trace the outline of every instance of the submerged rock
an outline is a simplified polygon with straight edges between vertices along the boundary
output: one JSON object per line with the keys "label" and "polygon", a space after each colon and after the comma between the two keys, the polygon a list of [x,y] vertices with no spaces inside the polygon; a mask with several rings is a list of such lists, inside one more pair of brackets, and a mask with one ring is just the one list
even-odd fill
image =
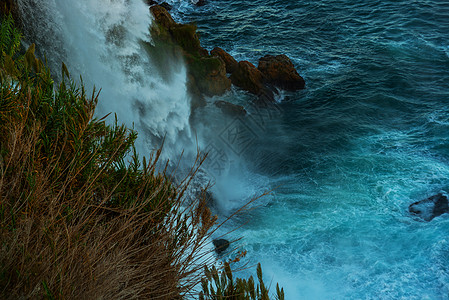
{"label": "submerged rock", "polygon": [[231,102],[221,101],[216,101],[214,104],[218,107],[225,113],[232,116],[243,116],[247,114],[247,112],[243,106],[230,103]]}
{"label": "submerged rock", "polygon": [[220,57],[224,62],[226,66],[226,72],[229,73],[233,73],[238,66],[238,63],[232,56],[222,49],[218,47],[215,47],[210,53],[211,55]]}
{"label": "submerged rock", "polygon": [[279,55],[275,56],[267,55],[259,59],[259,63],[258,68],[263,75],[266,83],[271,84],[285,90],[293,91],[305,88],[305,81],[298,73],[290,59],[285,55]]}
{"label": "submerged rock", "polygon": [[216,239],[212,241],[215,247],[215,252],[216,250],[217,254],[221,254],[223,252],[229,247],[230,243],[228,240],[222,239]]}
{"label": "submerged rock", "polygon": [[[169,12],[163,7],[159,5],[154,5],[149,8],[151,12],[154,17],[157,24],[164,29],[168,30],[173,26],[177,24],[173,19]],[[161,34],[159,30],[158,35],[160,35]]]}
{"label": "submerged rock", "polygon": [[447,197],[441,193],[438,194],[423,200],[413,203],[409,207],[409,211],[413,214],[418,216],[426,221],[430,221],[434,218],[439,216],[445,213],[449,213],[449,202]]}

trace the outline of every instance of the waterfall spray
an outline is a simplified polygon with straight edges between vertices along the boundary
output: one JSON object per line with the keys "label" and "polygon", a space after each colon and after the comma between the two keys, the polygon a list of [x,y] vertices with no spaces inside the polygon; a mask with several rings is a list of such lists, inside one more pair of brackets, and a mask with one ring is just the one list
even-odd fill
{"label": "waterfall spray", "polygon": [[[65,61],[74,79],[81,75],[87,89],[101,88],[100,100],[96,112],[97,116],[101,117],[111,112],[116,114],[119,122],[135,129],[140,133],[136,146],[139,153],[146,156],[153,150],[159,148],[164,140],[164,158],[177,157],[181,151],[194,151],[196,147],[190,147],[192,136],[189,122],[190,114],[190,98],[187,93],[186,84],[186,71],[182,60],[174,58],[171,62],[169,78],[162,78],[161,72],[154,66],[144,47],[151,43],[149,28],[152,22],[148,7],[143,1],[113,0],[63,1],[45,0],[19,0],[19,5],[23,18],[27,19],[24,30],[29,41],[36,42],[42,54],[52,59],[48,62],[54,74],[60,69],[61,63]],[[110,122],[115,118],[109,117]]]}

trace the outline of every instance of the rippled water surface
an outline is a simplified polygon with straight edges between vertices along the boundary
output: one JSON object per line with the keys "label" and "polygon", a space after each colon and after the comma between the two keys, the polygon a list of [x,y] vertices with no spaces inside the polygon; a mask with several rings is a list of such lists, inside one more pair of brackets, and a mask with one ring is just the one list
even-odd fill
{"label": "rippled water surface", "polygon": [[[210,0],[206,6],[199,8],[174,1],[176,18],[183,21],[196,21],[202,42],[209,50],[216,46],[222,47],[239,60],[248,60],[257,65],[258,58],[267,54],[287,54],[306,81],[307,89],[296,93],[286,93],[279,105],[281,113],[266,127],[249,155],[241,154],[254,167],[254,172],[269,177],[270,187],[277,187],[273,197],[249,213],[250,221],[233,235],[243,237],[238,246],[248,251],[247,262],[262,261],[267,277],[285,286],[287,299],[449,299],[449,214],[426,223],[409,216],[408,204],[449,189],[449,1],[433,1],[220,1]],[[235,92],[233,101],[239,102],[239,94]]]}
{"label": "rippled water surface", "polygon": [[[285,289],[286,299],[449,299],[449,213],[425,222],[407,213],[410,204],[440,192],[449,192],[449,2],[444,0],[400,1],[314,1],[208,0],[204,7],[196,7],[186,0],[172,0],[174,17],[181,22],[196,21],[203,46],[210,50],[216,46],[222,47],[238,60],[248,60],[257,65],[258,59],[267,54],[287,54],[306,81],[306,90],[280,93],[276,107],[264,110],[251,105],[252,96],[235,88],[224,96],[212,99],[204,109],[192,112],[186,86],[186,70],[181,60],[165,59],[171,63],[160,69],[159,57],[150,57],[142,45],[152,42],[148,32],[149,13],[146,5],[139,1],[117,0],[54,1],[19,0],[25,18],[30,21],[26,34],[52,60],[65,60],[73,74],[82,74],[89,90],[94,84],[103,88],[97,114],[117,113],[119,120],[139,130],[138,149],[143,156],[163,139],[172,161],[185,149],[185,157],[196,153],[197,145],[213,154],[205,166],[206,180],[216,179],[212,189],[216,210],[224,217],[246,203],[248,198],[274,188],[272,195],[258,200],[246,214],[233,218],[217,235],[231,231],[225,238],[240,239],[232,245],[249,253],[240,263],[251,265],[261,261],[267,282],[279,282]],[[211,102],[221,99],[244,105],[249,113],[245,118],[227,119]],[[215,164],[223,169],[223,173],[210,171]],[[256,268],[249,268],[239,275],[248,276]]]}

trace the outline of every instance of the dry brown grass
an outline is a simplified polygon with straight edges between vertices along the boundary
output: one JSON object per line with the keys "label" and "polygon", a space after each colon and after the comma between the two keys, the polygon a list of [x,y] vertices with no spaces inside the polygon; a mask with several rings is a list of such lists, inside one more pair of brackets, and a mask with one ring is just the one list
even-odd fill
{"label": "dry brown grass", "polygon": [[[0,299],[179,299],[193,292],[193,287],[200,282],[202,270],[209,256],[201,254],[215,220],[201,198],[184,204],[184,194],[192,177],[201,163],[200,157],[183,184],[175,186],[167,178],[165,171],[157,172],[160,151],[142,165],[136,155],[131,155],[136,134],[122,126],[108,126],[101,120],[92,119],[98,95],[94,93],[89,98],[82,87],[78,88],[67,78],[54,92],[51,76],[42,63],[34,58],[33,50],[7,66],[8,70],[1,65],[0,122]],[[0,62],[12,62],[12,57],[3,52]],[[130,163],[125,162],[127,157],[133,157]],[[18,85],[12,84],[13,79]]]}
{"label": "dry brown grass", "polygon": [[[64,64],[62,70],[63,81],[56,88],[48,69],[34,55],[34,44],[22,55],[18,55],[20,35],[14,27],[11,16],[3,19],[0,29],[0,299],[181,299],[201,296],[207,299],[249,299],[247,295],[258,295],[259,290],[243,281],[236,287],[232,281],[217,281],[218,270],[213,269],[214,276],[208,271],[206,280],[203,271],[213,257],[205,248],[217,219],[207,208],[205,195],[189,200],[185,195],[191,181],[205,158],[198,157],[188,176],[177,185],[169,180],[174,174],[167,174],[167,168],[160,170],[160,151],[155,152],[148,160],[138,158],[133,145],[137,136],[135,132],[116,124],[107,126],[103,119],[98,120],[93,117],[98,95],[94,92],[89,97],[82,86],[78,86],[72,82]],[[201,282],[203,287],[203,294],[196,290]],[[229,264],[227,271],[220,276],[230,276]],[[213,285],[224,287],[216,292]]]}
{"label": "dry brown grass", "polygon": [[[112,183],[103,184],[104,178],[117,171],[112,168],[115,152],[105,164],[85,174],[88,163],[80,166],[79,161],[91,162],[95,153],[73,153],[72,158],[66,161],[69,154],[62,155],[60,151],[69,151],[70,138],[61,134],[60,142],[54,141],[44,155],[41,150],[43,123],[28,121],[30,111],[29,102],[14,107],[16,118],[2,124],[0,179],[1,214],[0,223],[0,238],[2,242],[0,250],[0,298],[9,299],[51,297],[65,299],[177,299],[191,291],[193,286],[199,282],[204,262],[200,254],[214,220],[202,199],[198,199],[185,208],[183,204],[183,194],[188,185],[175,187],[167,180],[165,174],[156,174],[157,155],[134,180],[137,186],[130,192],[136,197],[118,206],[115,200],[123,197],[121,184],[129,180],[129,170],[119,170],[123,175]],[[24,97],[29,100],[34,96],[29,94]]]}

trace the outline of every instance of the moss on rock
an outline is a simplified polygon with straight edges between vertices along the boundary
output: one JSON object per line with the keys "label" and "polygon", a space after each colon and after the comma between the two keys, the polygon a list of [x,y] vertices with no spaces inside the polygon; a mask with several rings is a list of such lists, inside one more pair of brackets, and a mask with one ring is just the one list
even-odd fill
{"label": "moss on rock", "polygon": [[205,105],[204,96],[209,96],[220,95],[230,89],[231,85],[231,81],[226,75],[226,66],[222,59],[209,55],[208,51],[201,46],[199,38],[197,34],[197,26],[194,24],[180,24],[175,22],[166,9],[158,5],[154,5],[150,9],[155,19],[155,24],[152,25],[151,31],[155,48],[163,44],[165,49],[169,49],[169,51],[179,52],[186,63],[188,70],[188,85],[189,92],[193,98],[194,106]]}

